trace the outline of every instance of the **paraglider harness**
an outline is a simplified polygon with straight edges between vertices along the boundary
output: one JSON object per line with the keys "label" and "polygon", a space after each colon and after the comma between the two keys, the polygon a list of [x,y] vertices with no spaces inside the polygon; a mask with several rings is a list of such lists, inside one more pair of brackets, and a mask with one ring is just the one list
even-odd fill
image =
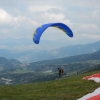
{"label": "paraglider harness", "polygon": [[59,76],[60,78],[63,73],[63,69],[62,68],[58,68],[59,72]]}

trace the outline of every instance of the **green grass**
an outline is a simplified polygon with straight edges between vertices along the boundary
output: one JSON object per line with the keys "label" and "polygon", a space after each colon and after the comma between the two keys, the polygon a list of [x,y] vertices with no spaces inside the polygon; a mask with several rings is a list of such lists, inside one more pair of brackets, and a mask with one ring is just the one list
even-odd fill
{"label": "green grass", "polygon": [[93,92],[96,88],[100,87],[100,84],[96,83],[93,81],[88,81],[82,80],[83,77],[87,75],[91,75],[95,73],[100,72],[100,71],[96,71],[92,72],[83,74],[70,77],[61,79],[58,79],[54,81],[43,82],[39,82],[31,84],[18,85],[12,86],[7,85],[5,86],[0,86],[0,100],[76,100],[81,97],[87,94],[88,93]]}

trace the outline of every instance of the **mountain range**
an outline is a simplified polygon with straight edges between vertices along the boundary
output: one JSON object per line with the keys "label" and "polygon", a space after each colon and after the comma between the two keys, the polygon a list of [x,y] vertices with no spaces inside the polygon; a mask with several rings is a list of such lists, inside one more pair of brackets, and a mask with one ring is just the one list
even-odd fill
{"label": "mountain range", "polygon": [[[55,58],[56,59],[44,60],[42,59],[42,61],[34,61],[30,63],[23,63],[17,60],[13,59],[6,58],[4,57],[0,57],[0,85],[9,84],[22,84],[27,83],[40,81],[44,81],[55,80],[57,78],[58,72],[57,68],[62,67],[64,70],[64,76],[68,76],[72,75],[86,72],[92,70],[96,70],[100,69],[100,53],[99,46],[98,46],[100,42],[96,42],[96,43],[84,45],[71,46],[67,47],[63,47],[59,49],[54,49],[59,52],[57,53],[60,55],[66,54],[66,51],[68,51],[68,50],[72,52],[72,51],[76,53],[74,54],[70,54],[70,52],[68,52],[71,56],[67,57],[68,56],[61,58],[56,58],[57,56],[57,54]],[[0,54],[2,55],[6,50],[2,50],[2,52]],[[49,52],[46,56],[46,52],[45,51],[45,55],[48,59]],[[39,55],[36,57],[41,57],[41,51]],[[17,55],[17,53],[16,52],[16,56],[19,56],[21,55]],[[33,56],[32,53],[29,57]],[[23,54],[26,54],[24,51]],[[34,59],[32,58],[31,58],[29,59]],[[7,53],[8,55],[8,50]],[[73,49],[74,48],[76,49]],[[27,52],[28,54],[28,51]]]}
{"label": "mountain range", "polygon": [[35,66],[48,65],[59,65],[72,63],[77,62],[84,62],[94,60],[100,60],[100,50],[97,51],[93,53],[85,54],[84,54],[73,56],[61,58],[49,60],[38,61],[30,63],[25,63],[25,64],[20,62],[20,61],[13,59],[8,59],[4,57],[0,57],[0,66],[2,70],[2,67],[5,69],[20,68],[22,68],[22,66],[29,66],[27,67],[31,66]]}
{"label": "mountain range", "polygon": [[[7,57],[5,58],[11,59],[13,59],[11,58],[21,61],[19,62],[27,63],[39,61],[44,60],[49,60],[59,58],[68,57],[76,55],[85,54],[92,53],[98,50],[100,50],[100,41],[97,42],[83,45],[82,44],[80,45],[66,46],[59,48],[55,46],[57,46],[57,43],[53,44],[54,45],[45,45],[45,43],[41,45],[42,44],[37,45],[36,48],[37,49],[31,49],[31,46],[27,47],[29,46],[26,47],[19,45],[19,48],[23,50],[19,50],[15,49],[14,50],[10,49],[0,49],[0,56]],[[53,49],[50,49],[51,46],[52,46],[56,47]],[[26,44],[30,45],[27,43],[26,43]]]}

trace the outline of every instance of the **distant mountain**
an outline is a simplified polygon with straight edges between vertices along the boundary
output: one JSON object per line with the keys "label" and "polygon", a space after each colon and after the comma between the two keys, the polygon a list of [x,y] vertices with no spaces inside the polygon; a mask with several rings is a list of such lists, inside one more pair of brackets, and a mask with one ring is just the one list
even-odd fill
{"label": "distant mountain", "polygon": [[[13,48],[18,48],[13,50],[7,49],[0,49],[0,56],[7,57],[5,58],[10,58],[11,60],[11,58],[19,60],[21,62],[27,63],[32,62],[40,61],[44,60],[48,60],[60,58],[73,56],[77,55],[84,54],[92,53],[98,50],[100,50],[100,41],[97,42],[84,45],[80,45],[68,46],[62,47],[58,49],[59,45],[57,45],[57,43],[52,44],[52,46],[49,42],[50,45],[46,45],[44,41],[42,44],[36,45],[35,44],[34,49],[33,47],[32,45],[28,47],[29,43],[33,44],[31,42],[27,43],[26,42],[27,46],[26,47],[19,45],[20,43],[19,41],[17,45],[17,43],[15,43],[15,47]],[[52,48],[53,45],[55,48],[54,50],[50,49]],[[12,43],[13,45],[14,47],[14,43]],[[31,48],[32,48],[33,48],[32,50]],[[27,48],[29,49],[26,49]],[[18,49],[20,50],[17,50]]]}
{"label": "distant mountain", "polygon": [[85,54],[92,53],[98,50],[100,50],[100,46],[98,45],[100,45],[100,41],[97,42],[83,45],[79,45],[69,46],[63,47],[52,51],[51,53],[55,55],[56,58],[67,57],[76,55]]}
{"label": "distant mountain", "polygon": [[38,61],[36,62],[23,64],[17,60],[12,59],[8,59],[4,57],[0,57],[0,71],[5,70],[12,69],[21,68],[25,69],[25,68],[29,70],[33,69],[31,70],[36,70],[40,67],[42,66],[53,65],[57,65],[55,66],[61,65],[68,64],[76,62],[85,62],[93,60],[91,61],[95,60],[93,61],[98,60],[100,60],[100,50],[99,50],[93,53],[79,55],[68,57],[61,58],[50,60]]}
{"label": "distant mountain", "polygon": [[[93,53],[85,54],[79,55],[68,57],[56,59],[50,60],[39,61],[32,63],[29,64],[29,68],[30,67],[34,69],[36,69],[41,66],[50,65],[59,65],[72,63],[77,62],[84,62],[92,60],[100,60],[100,50],[97,51]],[[33,66],[34,66],[34,67],[33,68]]]}
{"label": "distant mountain", "polygon": [[20,68],[22,64],[22,63],[17,60],[12,59],[8,59],[4,57],[0,57],[0,71],[11,69],[13,69]]}

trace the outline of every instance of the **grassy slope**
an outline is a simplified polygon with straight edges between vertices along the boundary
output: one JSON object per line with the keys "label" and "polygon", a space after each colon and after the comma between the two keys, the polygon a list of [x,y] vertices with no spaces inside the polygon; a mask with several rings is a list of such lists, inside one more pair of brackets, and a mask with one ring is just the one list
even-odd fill
{"label": "grassy slope", "polygon": [[96,88],[100,87],[100,84],[96,83],[92,81],[86,81],[82,80],[83,77],[87,75],[92,75],[94,73],[100,72],[100,71],[96,71],[88,73],[87,73],[75,76],[74,76],[67,78],[55,80],[56,81],[43,82],[31,84],[18,85],[14,86],[1,86],[0,89],[0,100],[75,100],[90,92],[93,92]]}

